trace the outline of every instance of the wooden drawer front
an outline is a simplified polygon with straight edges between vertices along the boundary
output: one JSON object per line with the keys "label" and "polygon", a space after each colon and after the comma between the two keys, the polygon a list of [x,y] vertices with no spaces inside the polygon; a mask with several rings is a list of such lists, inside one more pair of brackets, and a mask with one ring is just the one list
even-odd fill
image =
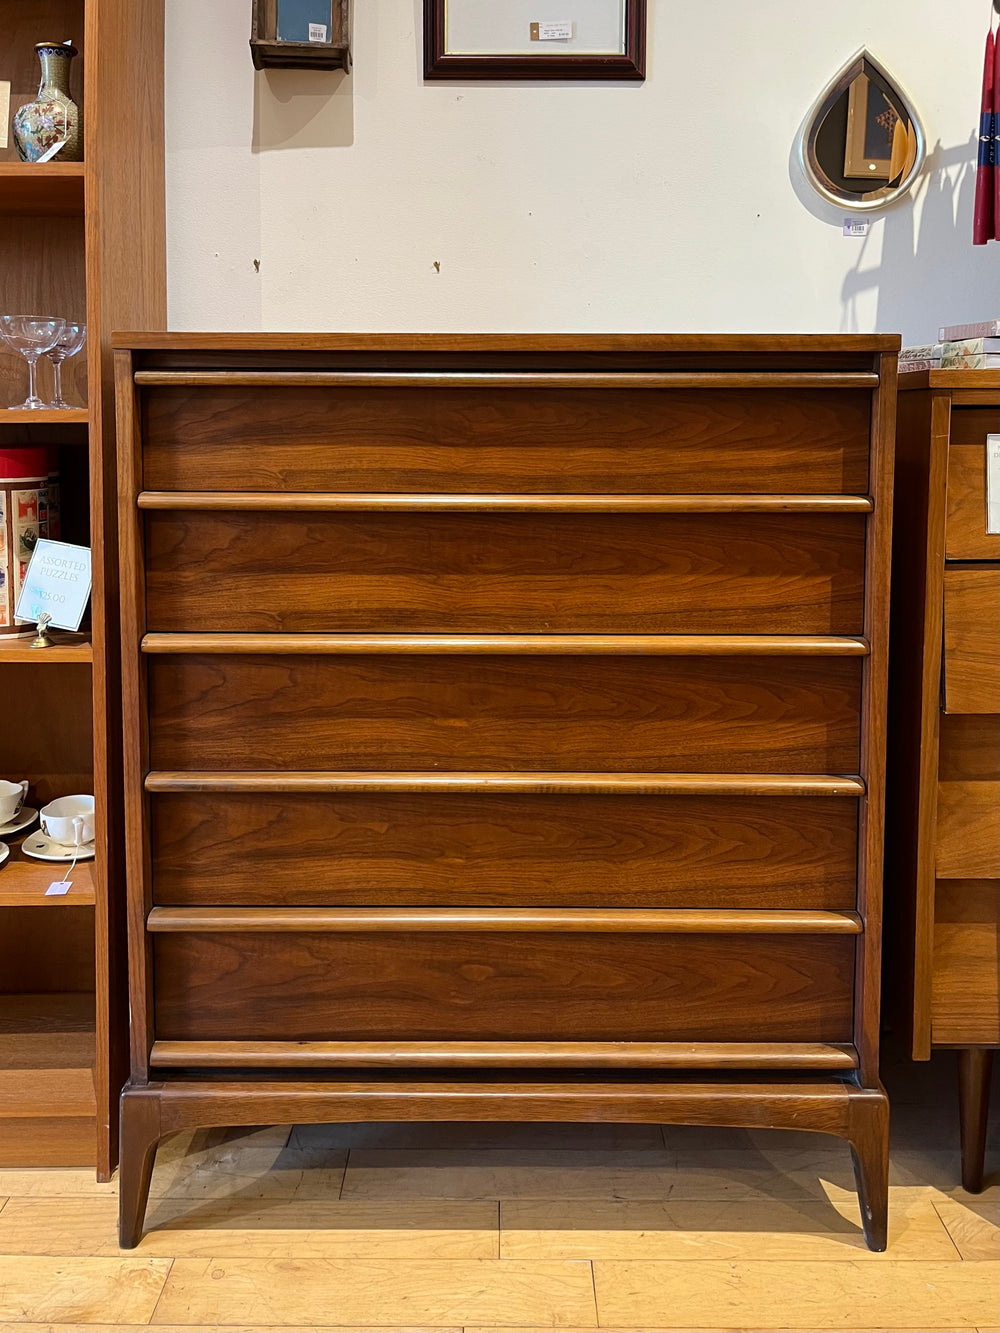
{"label": "wooden drawer front", "polygon": [[944,690],[946,711],[952,713],[1000,713],[1000,595],[999,568],[995,566],[972,568],[957,566],[946,568],[944,580]]}
{"label": "wooden drawer front", "polygon": [[153,769],[318,770],[398,770],[419,769],[566,771],[854,773],[859,764],[861,658],[738,658],[379,655],[345,656],[163,656],[149,661],[150,762]]}
{"label": "wooden drawer front", "polygon": [[867,493],[870,403],[868,390],[755,389],[708,391],[673,389],[452,389],[431,386],[404,388],[161,388],[144,392],[144,486],[148,489],[480,492],[712,492]]}
{"label": "wooden drawer front", "polygon": [[993,409],[952,407],[948,463],[946,550],[948,559],[969,560],[1000,559],[1000,535],[987,534],[986,477],[986,435],[997,430],[997,414]]}
{"label": "wooden drawer front", "polygon": [[205,792],[151,797],[152,895],[156,904],[230,905],[639,907],[853,909],[856,903],[857,801],[851,798],[671,797],[542,794],[384,793],[291,794]]}
{"label": "wooden drawer front", "polygon": [[942,715],[941,720],[939,755],[939,776],[936,825],[936,875],[942,879],[968,879],[1000,876],[1000,716]]}
{"label": "wooden drawer front", "polygon": [[939,881],[936,887],[932,989],[932,1037],[936,1043],[961,1045],[1000,1044],[1000,880],[972,880],[968,881]]}
{"label": "wooden drawer front", "polygon": [[159,1040],[336,1040],[482,1039],[818,1041],[851,1042],[855,936],[746,936],[479,932],[236,933],[154,934],[155,1031]]}
{"label": "wooden drawer front", "polygon": [[752,633],[862,633],[865,519],[863,515],[780,514],[322,513],[147,512],[147,628],[151,631],[396,631]]}

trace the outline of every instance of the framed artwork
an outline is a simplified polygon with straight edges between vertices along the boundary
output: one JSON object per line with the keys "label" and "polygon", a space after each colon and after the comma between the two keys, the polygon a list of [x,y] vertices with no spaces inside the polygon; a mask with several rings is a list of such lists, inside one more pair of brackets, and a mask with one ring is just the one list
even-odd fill
{"label": "framed artwork", "polygon": [[424,0],[424,74],[426,79],[453,79],[642,80],[645,76],[645,28],[646,0],[560,0],[557,6],[550,0]]}

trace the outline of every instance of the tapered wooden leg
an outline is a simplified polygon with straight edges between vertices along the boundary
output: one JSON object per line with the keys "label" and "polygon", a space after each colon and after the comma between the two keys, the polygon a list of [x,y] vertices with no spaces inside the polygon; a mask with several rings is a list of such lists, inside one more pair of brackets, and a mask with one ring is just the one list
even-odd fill
{"label": "tapered wooden leg", "polygon": [[159,1098],[145,1089],[126,1087],[121,1096],[119,1191],[119,1246],[124,1249],[133,1249],[141,1238],[156,1150],[161,1135]]}
{"label": "tapered wooden leg", "polygon": [[985,1147],[994,1051],[982,1048],[964,1048],[959,1051],[959,1091],[962,1185],[968,1192],[977,1193],[983,1190]]}
{"label": "tapered wooden leg", "polygon": [[869,1249],[879,1253],[887,1248],[889,1160],[889,1115],[888,1100],[883,1090],[865,1090],[862,1094],[851,1099],[850,1140],[864,1236]]}

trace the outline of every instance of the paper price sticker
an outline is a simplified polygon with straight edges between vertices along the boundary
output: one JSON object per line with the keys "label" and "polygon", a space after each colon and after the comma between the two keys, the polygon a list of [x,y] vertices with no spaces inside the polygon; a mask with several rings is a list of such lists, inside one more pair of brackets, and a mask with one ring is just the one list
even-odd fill
{"label": "paper price sticker", "polygon": [[863,237],[868,234],[870,222],[869,219],[849,218],[845,218],[843,225],[843,235],[850,237]]}
{"label": "paper price sticker", "polygon": [[540,41],[567,40],[572,39],[574,25],[572,21],[559,21],[557,22],[539,22],[530,24],[530,39]]}
{"label": "paper price sticker", "polygon": [[55,881],[50,883],[46,891],[44,896],[59,896],[67,894],[72,886],[72,881]]}
{"label": "paper price sticker", "polygon": [[329,39],[327,35],[328,30],[326,25],[317,23],[310,22],[308,26],[309,42],[325,42]]}
{"label": "paper price sticker", "polygon": [[1000,434],[987,434],[986,464],[987,468],[987,533],[992,534],[1000,534]]}

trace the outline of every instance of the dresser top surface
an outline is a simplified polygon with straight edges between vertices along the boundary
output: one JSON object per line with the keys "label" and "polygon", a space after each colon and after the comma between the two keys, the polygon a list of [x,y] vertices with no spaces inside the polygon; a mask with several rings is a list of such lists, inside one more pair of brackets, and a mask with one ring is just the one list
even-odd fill
{"label": "dresser top surface", "polygon": [[578,352],[715,353],[724,354],[793,352],[800,353],[872,353],[897,351],[901,343],[899,335],[763,334],[611,334],[329,333],[277,332],[242,333],[210,332],[150,332],[120,332],[113,337],[114,348],[141,351],[268,352],[480,352]]}

